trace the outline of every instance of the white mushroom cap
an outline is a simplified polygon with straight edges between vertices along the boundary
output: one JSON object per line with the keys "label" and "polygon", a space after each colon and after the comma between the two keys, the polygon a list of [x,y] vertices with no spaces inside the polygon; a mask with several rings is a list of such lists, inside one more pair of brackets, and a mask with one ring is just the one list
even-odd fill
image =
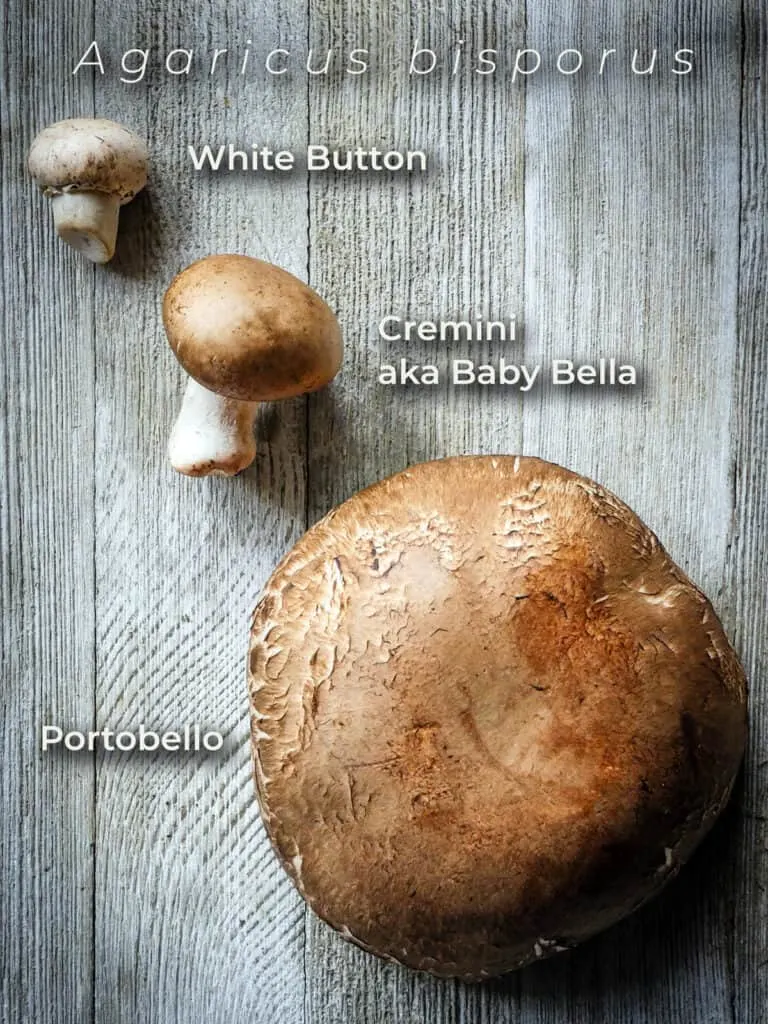
{"label": "white mushroom cap", "polygon": [[96,262],[107,262],[114,253],[117,230],[119,207],[130,201],[146,185],[148,157],[146,144],[132,131],[110,120],[78,118],[55,123],[42,130],[33,141],[28,158],[29,172],[47,196],[52,197],[55,228],[62,239]]}
{"label": "white mushroom cap", "polygon": [[49,196],[74,192],[97,192],[118,198],[121,205],[130,201],[146,184],[148,156],[146,144],[132,131],[110,120],[100,119],[75,118],[57,122],[43,129],[33,141],[28,158],[29,173]]}

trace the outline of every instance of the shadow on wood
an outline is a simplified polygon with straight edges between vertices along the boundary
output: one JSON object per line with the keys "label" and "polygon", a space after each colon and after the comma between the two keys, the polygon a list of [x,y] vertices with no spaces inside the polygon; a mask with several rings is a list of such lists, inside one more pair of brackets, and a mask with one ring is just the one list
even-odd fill
{"label": "shadow on wood", "polygon": [[[741,805],[745,778],[742,768],[731,803],[695,855],[670,885],[639,911],[574,950],[534,965],[487,985],[498,995],[516,996],[521,989],[534,1001],[562,1004],[563,993],[568,993],[568,1004],[594,1004],[620,997],[638,1003],[658,988],[668,986],[676,976],[695,976],[694,963],[713,957],[723,962],[720,973],[729,978],[734,909],[729,899],[727,882],[736,869],[744,820]],[[700,914],[701,904],[709,904],[709,915]],[[716,927],[701,929],[704,921],[716,922]],[[631,958],[631,970],[624,961]]]}

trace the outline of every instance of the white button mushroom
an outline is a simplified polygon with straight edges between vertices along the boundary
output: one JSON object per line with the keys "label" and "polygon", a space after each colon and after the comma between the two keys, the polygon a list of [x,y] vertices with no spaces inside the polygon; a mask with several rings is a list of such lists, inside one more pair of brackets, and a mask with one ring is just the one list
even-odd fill
{"label": "white button mushroom", "polygon": [[340,328],[332,311],[317,293],[287,271],[268,263],[242,255],[214,255],[198,261],[179,273],[167,290],[163,305],[163,321],[171,348],[190,377],[182,406],[169,443],[169,458],[174,469],[189,476],[233,475],[248,467],[255,457],[253,425],[258,403],[299,396],[327,385],[338,372],[343,355]]}
{"label": "white button mushroom", "polygon": [[28,169],[34,179],[51,199],[55,227],[60,238],[94,262],[105,263],[111,259],[115,250],[120,206],[130,201],[146,185],[148,156],[146,144],[130,130],[110,120],[78,118],[55,123],[42,130],[33,141],[28,158]]}

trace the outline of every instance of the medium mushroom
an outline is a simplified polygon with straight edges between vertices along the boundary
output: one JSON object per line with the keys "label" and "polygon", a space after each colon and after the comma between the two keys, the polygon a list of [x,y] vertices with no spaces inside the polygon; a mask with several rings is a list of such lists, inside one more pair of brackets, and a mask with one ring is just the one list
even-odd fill
{"label": "medium mushroom", "polygon": [[249,672],[256,784],[262,815],[278,856],[302,895],[323,919],[366,950],[442,976],[482,980],[575,945],[629,913],[661,889],[689,858],[728,800],[746,741],[746,686],[742,669],[708,600],[670,559],[658,540],[625,504],[590,480],[534,458],[463,457],[415,466],[354,496],[311,529],[277,567],[256,609],[252,625]]}
{"label": "medium mushroom", "polygon": [[114,256],[120,207],[130,201],[146,185],[148,156],[146,144],[130,130],[110,120],[77,118],[55,123],[42,130],[33,141],[28,158],[28,169],[34,179],[51,199],[55,226],[59,237],[95,263],[106,263]]}
{"label": "medium mushroom", "polygon": [[342,342],[339,326],[331,309],[313,290],[291,274],[277,266],[242,255],[214,255],[191,264],[174,279],[163,298],[163,320],[169,343],[181,365],[191,377],[169,444],[169,456],[174,469],[189,476],[236,474],[248,466],[255,457],[253,425],[258,403],[298,396],[322,388],[336,376],[342,360]]}

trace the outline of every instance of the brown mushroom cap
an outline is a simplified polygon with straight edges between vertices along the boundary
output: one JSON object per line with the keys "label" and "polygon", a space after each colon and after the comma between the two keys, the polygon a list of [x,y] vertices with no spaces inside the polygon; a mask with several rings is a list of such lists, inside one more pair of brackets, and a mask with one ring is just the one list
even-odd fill
{"label": "brown mushroom cap", "polygon": [[477,979],[493,976],[579,942],[635,909],[675,874],[710,827],[728,798],[746,743],[745,678],[711,606],[629,508],[597,484],[554,465],[524,457],[463,457],[416,466],[354,496],[310,530],[275,570],[254,613],[250,654],[250,685],[256,783],[264,821],[283,865],[312,908],[345,936],[372,952],[439,975]]}
{"label": "brown mushroom cap", "polygon": [[94,192],[114,196],[123,204],[131,200],[146,184],[148,156],[146,145],[135,133],[115,122],[104,119],[75,118],[54,123],[41,131],[32,142],[28,158],[28,168],[32,176],[48,195],[75,192]]}
{"label": "brown mushroom cap", "polygon": [[311,392],[328,384],[338,372],[342,356],[341,334],[335,316],[319,295],[293,275],[274,265],[242,255],[217,255],[198,260],[179,274],[167,290],[163,304],[163,318],[170,345],[187,373],[208,389],[228,397],[246,401],[265,401],[287,398]]}

